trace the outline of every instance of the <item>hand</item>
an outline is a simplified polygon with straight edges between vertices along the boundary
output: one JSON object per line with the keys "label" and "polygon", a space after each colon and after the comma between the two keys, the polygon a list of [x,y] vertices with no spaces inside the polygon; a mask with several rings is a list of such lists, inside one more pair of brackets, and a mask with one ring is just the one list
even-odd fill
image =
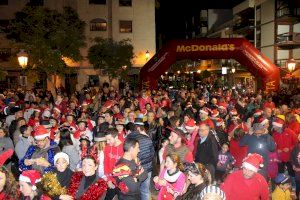
{"label": "hand", "polygon": [[36,161],[35,161],[38,166],[47,167],[49,167],[51,165],[46,159],[41,157],[41,158],[36,159]]}
{"label": "hand", "polygon": [[107,182],[109,188],[114,189],[115,189],[115,185],[110,181]]}
{"label": "hand", "polygon": [[161,186],[166,186],[166,180],[160,179],[159,178],[158,184]]}
{"label": "hand", "polygon": [[289,148],[284,148],[283,151],[287,153],[288,151],[289,153]]}
{"label": "hand", "polygon": [[173,189],[172,189],[169,187],[167,187],[167,192],[173,195],[174,193]]}
{"label": "hand", "polygon": [[25,158],[24,163],[26,166],[30,166],[34,164],[34,160],[32,159],[26,159]]}
{"label": "hand", "polygon": [[141,175],[144,171],[144,168],[142,166],[139,171],[139,174],[137,175]]}
{"label": "hand", "polygon": [[61,200],[73,200],[73,197],[69,195],[60,195],[59,198]]}
{"label": "hand", "polygon": [[153,179],[154,183],[158,183],[159,179],[158,175],[157,177],[156,175]]}

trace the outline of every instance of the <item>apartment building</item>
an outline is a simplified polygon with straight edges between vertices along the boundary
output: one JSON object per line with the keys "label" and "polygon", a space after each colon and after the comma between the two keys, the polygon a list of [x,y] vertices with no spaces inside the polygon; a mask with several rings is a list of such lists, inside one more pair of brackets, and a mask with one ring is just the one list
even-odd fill
{"label": "apartment building", "polygon": [[[86,39],[86,47],[80,50],[84,58],[80,63],[66,63],[72,67],[76,67],[76,73],[66,78],[66,81],[63,77],[57,84],[68,85],[76,85],[77,90],[81,88],[86,84],[92,81],[96,84],[100,84],[108,79],[108,77],[103,76],[100,70],[95,70],[91,64],[86,59],[89,47],[93,45],[92,39],[96,37],[111,38],[116,41],[124,39],[130,39],[133,46],[135,56],[132,62],[134,68],[142,67],[146,62],[149,57],[154,55],[156,51],[155,38],[155,0],[0,0],[0,27],[4,28],[9,25],[9,21],[14,18],[14,13],[22,9],[27,4],[34,6],[42,6],[60,11],[65,6],[69,6],[75,9],[78,13],[81,19],[86,22],[86,27],[85,31]],[[20,74],[21,69],[15,64],[8,62],[10,56],[15,56],[15,50],[11,49],[8,41],[0,43],[0,63],[6,70],[12,72],[7,74],[13,78],[8,78],[9,82],[14,78],[17,79]],[[1,40],[4,40],[3,33]]]}

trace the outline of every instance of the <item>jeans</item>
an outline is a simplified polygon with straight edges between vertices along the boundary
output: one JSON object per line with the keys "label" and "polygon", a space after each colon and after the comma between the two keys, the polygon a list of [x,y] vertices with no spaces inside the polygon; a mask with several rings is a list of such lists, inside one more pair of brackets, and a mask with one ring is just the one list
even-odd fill
{"label": "jeans", "polygon": [[148,178],[144,181],[141,183],[141,189],[140,187],[141,195],[141,200],[150,200],[151,196],[150,189],[150,184],[152,173],[153,172],[148,172]]}

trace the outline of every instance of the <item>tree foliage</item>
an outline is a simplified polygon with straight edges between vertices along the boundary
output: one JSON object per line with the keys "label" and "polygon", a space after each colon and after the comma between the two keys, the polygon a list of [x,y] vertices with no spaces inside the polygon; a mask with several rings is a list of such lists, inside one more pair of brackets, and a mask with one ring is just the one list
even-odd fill
{"label": "tree foliage", "polygon": [[127,74],[127,70],[131,65],[131,60],[133,57],[133,46],[131,45],[129,40],[114,41],[111,39],[105,39],[97,37],[95,40],[95,44],[89,48],[88,54],[88,58],[91,64],[96,68],[102,69],[104,73],[105,73],[112,77],[121,77]]}
{"label": "tree foliage", "polygon": [[48,8],[25,6],[23,10],[15,14],[15,18],[12,23],[12,27],[7,36],[8,38],[13,40],[19,44],[19,48],[25,49],[25,50],[29,55],[29,59],[28,68],[34,69],[48,74],[49,75],[61,75],[70,72],[70,68],[66,66],[65,62],[61,58],[67,57],[75,61],[78,61],[82,59],[79,49],[85,46],[85,37],[84,32],[85,22],[81,21],[76,11],[69,7],[65,7],[62,12],[46,9]]}

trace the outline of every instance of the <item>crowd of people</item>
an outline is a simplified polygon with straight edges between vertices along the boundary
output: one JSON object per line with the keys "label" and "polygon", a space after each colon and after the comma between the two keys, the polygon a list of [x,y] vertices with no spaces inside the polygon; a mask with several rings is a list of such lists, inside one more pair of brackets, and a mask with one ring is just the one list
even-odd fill
{"label": "crowd of people", "polygon": [[12,90],[6,89],[0,92],[0,200],[22,199],[27,200],[70,200],[74,199],[87,200],[110,200],[114,199],[125,200],[175,199],[182,200],[212,199],[219,200],[265,200],[269,199],[280,200],[298,199],[300,190],[300,100],[299,91],[295,95],[289,94],[288,101],[274,93],[265,94],[261,91],[254,93],[244,88],[225,89],[215,88],[211,85],[202,85],[192,90],[183,89],[175,91],[169,89],[145,90],[134,92],[127,88],[118,92],[106,82],[99,88],[85,88],[69,96],[62,90],[57,90],[55,97],[50,92],[42,90]]}

